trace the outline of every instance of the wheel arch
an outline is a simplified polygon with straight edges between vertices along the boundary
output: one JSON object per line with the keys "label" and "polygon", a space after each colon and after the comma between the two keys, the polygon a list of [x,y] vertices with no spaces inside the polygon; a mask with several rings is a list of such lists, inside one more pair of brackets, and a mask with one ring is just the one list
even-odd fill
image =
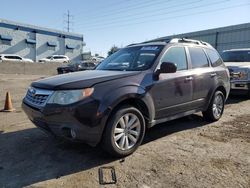
{"label": "wheel arch", "polygon": [[217,91],[221,91],[223,94],[225,98],[226,101],[227,96],[228,96],[226,88],[223,86],[223,84],[219,85],[211,92],[211,93],[208,101],[204,110],[206,110],[211,102],[212,99],[215,92]]}
{"label": "wheel arch", "polygon": [[151,118],[151,117],[150,113],[149,108],[146,103],[142,100],[138,98],[132,97],[130,98],[129,98],[119,101],[120,102],[116,104],[111,111],[109,115],[109,116],[108,120],[112,114],[114,114],[117,110],[123,106],[127,105],[132,106],[136,108],[141,112],[144,117],[146,124],[147,125]]}

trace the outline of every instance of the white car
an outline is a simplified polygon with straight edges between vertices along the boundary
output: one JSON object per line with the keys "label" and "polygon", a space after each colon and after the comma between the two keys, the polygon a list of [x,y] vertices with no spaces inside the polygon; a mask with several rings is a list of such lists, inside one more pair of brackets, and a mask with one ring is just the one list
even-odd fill
{"label": "white car", "polygon": [[97,62],[100,62],[104,60],[105,58],[101,56],[95,56],[90,59]]}
{"label": "white car", "polygon": [[250,48],[245,48],[243,49],[235,49],[227,50],[223,51],[222,56],[223,60],[225,64],[228,68],[230,73],[231,81],[231,89],[230,93],[247,94],[250,96]]}
{"label": "white car", "polygon": [[2,61],[17,62],[28,62],[33,63],[33,60],[26,58],[24,58],[18,55],[12,54],[0,54],[0,62]]}
{"label": "white car", "polygon": [[51,55],[53,56],[49,56],[45,58],[40,59],[39,62],[43,63],[47,62],[51,62],[51,63],[55,62],[64,63],[69,63],[70,60],[67,56],[63,55]]}

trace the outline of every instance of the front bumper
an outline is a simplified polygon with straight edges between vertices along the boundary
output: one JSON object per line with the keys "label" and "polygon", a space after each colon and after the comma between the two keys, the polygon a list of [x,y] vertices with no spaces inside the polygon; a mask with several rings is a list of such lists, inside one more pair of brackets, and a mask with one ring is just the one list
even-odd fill
{"label": "front bumper", "polygon": [[243,90],[249,90],[250,88],[250,81],[231,81],[230,85],[231,83],[231,89],[235,89],[238,90],[236,89]]}
{"label": "front bumper", "polygon": [[[103,117],[101,113],[98,113],[98,103],[95,101],[90,99],[86,101],[76,104],[65,106],[56,105],[48,104],[43,108],[39,109],[33,107],[23,101],[22,107],[25,112],[30,120],[39,128],[50,134],[54,135],[58,137],[62,137],[74,141],[81,141],[93,146],[97,145],[101,138],[105,123],[105,117]],[[70,130],[73,130],[75,134],[73,138]]]}
{"label": "front bumper", "polygon": [[231,87],[230,93],[233,94],[248,94],[250,91],[250,81],[231,81],[230,85],[231,85],[230,89]]}

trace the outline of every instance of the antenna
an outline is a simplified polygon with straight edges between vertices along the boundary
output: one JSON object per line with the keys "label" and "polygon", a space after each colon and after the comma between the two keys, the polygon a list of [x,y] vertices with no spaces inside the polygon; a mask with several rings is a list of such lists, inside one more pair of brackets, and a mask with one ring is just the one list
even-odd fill
{"label": "antenna", "polygon": [[69,9],[66,14],[63,15],[66,16],[66,21],[64,17],[64,23],[66,23],[66,27],[63,28],[66,29],[67,32],[73,31],[72,27],[73,25],[73,15],[71,15]]}

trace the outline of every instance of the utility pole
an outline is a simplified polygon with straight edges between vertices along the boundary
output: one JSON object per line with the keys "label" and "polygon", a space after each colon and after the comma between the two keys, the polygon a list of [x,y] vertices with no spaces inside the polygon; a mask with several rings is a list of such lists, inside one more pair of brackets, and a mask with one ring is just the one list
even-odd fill
{"label": "utility pole", "polygon": [[69,9],[65,15],[66,16],[66,20],[63,21],[66,23],[66,28],[65,28],[67,32],[73,31],[72,30],[71,26],[73,25],[73,20],[72,22],[73,18],[73,15],[71,15]]}

